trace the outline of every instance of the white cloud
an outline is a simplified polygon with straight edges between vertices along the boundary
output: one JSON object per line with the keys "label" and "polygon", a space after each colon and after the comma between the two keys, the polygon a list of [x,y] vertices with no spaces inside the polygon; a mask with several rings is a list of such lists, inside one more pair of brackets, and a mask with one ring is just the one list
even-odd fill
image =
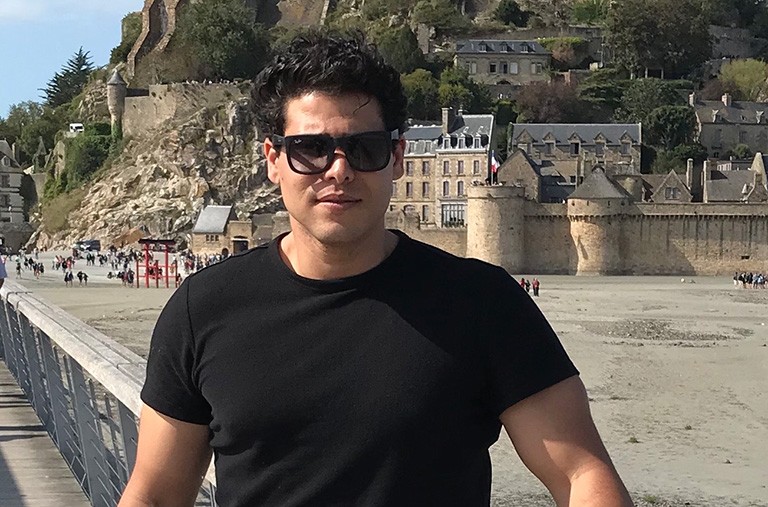
{"label": "white cloud", "polygon": [[15,21],[30,21],[39,20],[49,16],[70,18],[103,14],[116,14],[121,15],[133,11],[141,10],[144,0],[0,0],[0,22]]}

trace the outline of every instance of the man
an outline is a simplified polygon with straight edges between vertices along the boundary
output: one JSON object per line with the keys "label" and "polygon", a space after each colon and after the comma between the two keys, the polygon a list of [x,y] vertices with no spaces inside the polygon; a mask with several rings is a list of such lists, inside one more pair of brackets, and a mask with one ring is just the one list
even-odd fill
{"label": "man", "polygon": [[223,506],[366,505],[480,506],[490,503],[491,466],[488,450],[504,427],[524,462],[550,490],[558,505],[624,506],[632,504],[593,425],[583,384],[551,328],[526,293],[503,270],[479,261],[458,258],[384,228],[393,180],[402,177],[406,102],[398,74],[360,37],[343,38],[313,34],[295,39],[260,75],[254,97],[270,180],[280,186],[292,231],[263,246],[229,258],[186,279],[168,303],[156,325],[149,354],[136,465],[120,505],[192,505],[212,452],[216,455],[217,501]]}

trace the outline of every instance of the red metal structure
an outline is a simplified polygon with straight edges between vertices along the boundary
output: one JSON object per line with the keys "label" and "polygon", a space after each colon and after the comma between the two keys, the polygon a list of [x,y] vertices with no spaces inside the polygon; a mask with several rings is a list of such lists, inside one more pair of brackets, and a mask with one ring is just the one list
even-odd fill
{"label": "red metal structure", "polygon": [[[171,264],[169,262],[169,253],[175,252],[175,240],[165,239],[151,239],[145,238],[138,241],[142,246],[143,254],[140,259],[137,259],[136,276],[136,287],[140,289],[141,283],[141,279],[144,278],[146,288],[150,288],[150,279],[155,279],[155,287],[159,287],[161,278],[165,278],[165,284],[166,288],[170,287]],[[160,265],[159,261],[154,259],[154,253],[164,253],[164,266]],[[174,272],[174,285],[177,279]],[[143,275],[141,270],[143,267]]]}

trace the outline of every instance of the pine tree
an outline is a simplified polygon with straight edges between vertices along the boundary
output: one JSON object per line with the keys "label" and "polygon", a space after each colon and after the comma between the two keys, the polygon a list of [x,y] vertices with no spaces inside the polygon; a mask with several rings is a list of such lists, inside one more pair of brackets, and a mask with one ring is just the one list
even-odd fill
{"label": "pine tree", "polygon": [[89,52],[84,52],[82,46],[65,64],[60,71],[55,73],[53,77],[47,84],[46,88],[41,89],[47,106],[55,107],[69,102],[81,92],[88,80],[89,75],[95,68],[91,59]]}

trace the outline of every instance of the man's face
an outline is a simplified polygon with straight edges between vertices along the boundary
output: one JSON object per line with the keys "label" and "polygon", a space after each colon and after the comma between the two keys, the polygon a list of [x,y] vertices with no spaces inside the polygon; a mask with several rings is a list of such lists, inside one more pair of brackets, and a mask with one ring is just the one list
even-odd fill
{"label": "man's face", "polygon": [[[384,216],[390,201],[393,181],[403,175],[403,141],[398,142],[389,163],[383,170],[375,172],[356,171],[350,167],[341,148],[336,148],[333,164],[325,173],[313,175],[298,174],[289,167],[285,148],[276,149],[269,138],[264,145],[270,181],[280,186],[282,195],[294,233],[306,234],[325,245],[339,245],[356,243],[384,228]],[[314,92],[288,101],[285,107],[285,136],[312,134],[327,134],[333,137],[385,130],[380,106],[376,99],[354,94],[335,96]]]}

